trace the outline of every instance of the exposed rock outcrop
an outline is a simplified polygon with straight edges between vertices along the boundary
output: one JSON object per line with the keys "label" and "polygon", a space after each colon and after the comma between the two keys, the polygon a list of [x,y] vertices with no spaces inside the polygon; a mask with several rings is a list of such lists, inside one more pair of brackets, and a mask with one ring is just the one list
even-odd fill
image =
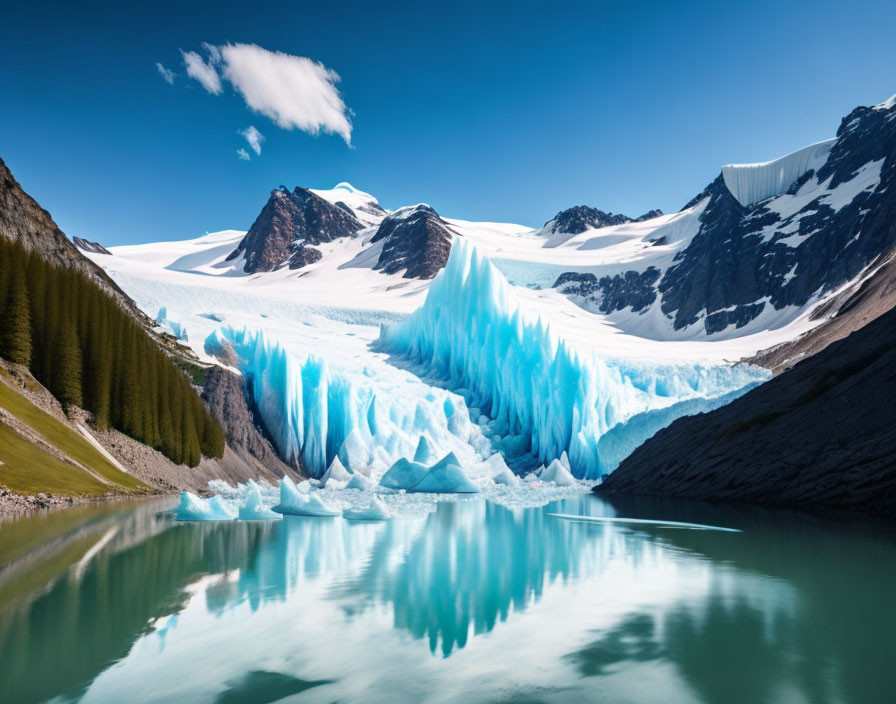
{"label": "exposed rock outcrop", "polygon": [[428,205],[422,204],[396,211],[383,220],[371,241],[373,243],[382,241],[383,245],[375,268],[389,274],[394,274],[404,270],[403,278],[432,279],[445,265],[450,253],[453,233],[446,222]]}
{"label": "exposed rock outcrop", "polygon": [[[282,186],[273,191],[262,211],[236,249],[228,256],[229,261],[241,255],[245,257],[244,271],[251,273],[271,271],[289,261],[292,269],[306,265],[314,255],[301,249],[310,245],[317,245],[352,235],[364,227],[348,206],[331,203],[307,189],[297,187],[291,192]],[[293,255],[298,255],[293,263]]]}
{"label": "exposed rock outcrop", "polygon": [[655,285],[661,273],[656,267],[648,267],[644,272],[628,271],[621,275],[605,276],[598,279],[594,274],[569,272],[560,275],[554,285],[561,293],[587,301],[589,306],[594,306],[603,313],[609,313],[631,307],[633,312],[641,312],[653,304],[657,296]]}
{"label": "exposed rock outcrop", "polygon": [[578,205],[560,212],[544,225],[542,232],[548,234],[563,233],[573,235],[579,234],[588,230],[648,220],[663,215],[662,211],[658,209],[651,210],[637,218],[632,218],[626,215],[607,212],[585,205]]}
{"label": "exposed rock outcrop", "polygon": [[263,433],[263,424],[258,416],[250,409],[243,379],[240,375],[221,367],[212,367],[206,374],[201,395],[210,413],[222,425],[228,445],[239,458],[266,476],[274,476],[279,477],[285,474],[296,477],[295,469],[281,461],[271,441]]}
{"label": "exposed rock outcrop", "polygon": [[602,492],[683,496],[698,499],[782,504],[839,506],[894,513],[896,509],[896,406],[896,309],[892,309],[874,321],[729,404],[711,412],[679,419],[639,447],[597,488]]}
{"label": "exposed rock outcrop", "polygon": [[111,255],[111,252],[99,243],[90,241],[80,237],[75,236],[72,239],[75,246],[84,251],[97,254]]}

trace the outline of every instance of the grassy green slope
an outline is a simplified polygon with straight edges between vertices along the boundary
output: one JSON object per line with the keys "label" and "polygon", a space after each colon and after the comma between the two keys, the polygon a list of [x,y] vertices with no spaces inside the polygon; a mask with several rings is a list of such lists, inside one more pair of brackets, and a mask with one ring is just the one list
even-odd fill
{"label": "grassy green slope", "polygon": [[108,492],[139,491],[148,489],[141,481],[119,469],[74,429],[34,405],[26,398],[0,381],[0,406],[41,435],[44,439],[66,455],[99,475],[109,483],[104,483],[79,467],[62,461],[29,442],[9,427],[0,423],[0,483],[18,493],[31,494],[43,492],[59,495],[96,495]]}

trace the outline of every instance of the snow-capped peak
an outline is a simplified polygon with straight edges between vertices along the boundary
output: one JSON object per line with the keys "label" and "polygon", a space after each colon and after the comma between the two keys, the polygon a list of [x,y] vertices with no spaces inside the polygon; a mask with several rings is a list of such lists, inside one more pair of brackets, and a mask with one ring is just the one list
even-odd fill
{"label": "snow-capped peak", "polygon": [[342,203],[350,209],[360,221],[366,225],[372,225],[378,223],[387,213],[379,204],[376,198],[368,193],[356,188],[347,182],[340,182],[331,189],[309,189],[313,193],[327,201],[334,204]]}
{"label": "snow-capped peak", "polygon": [[896,106],[896,93],[889,98],[885,101],[877,105],[873,106],[873,110],[887,110],[891,109]]}

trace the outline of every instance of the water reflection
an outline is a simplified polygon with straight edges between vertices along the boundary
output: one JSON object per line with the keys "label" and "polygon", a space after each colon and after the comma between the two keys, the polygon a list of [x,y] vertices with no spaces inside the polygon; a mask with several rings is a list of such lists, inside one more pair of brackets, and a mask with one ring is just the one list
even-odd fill
{"label": "water reflection", "polygon": [[[640,500],[611,505],[590,497],[575,497],[538,509],[512,510],[479,500],[441,503],[431,515],[376,524],[296,517],[273,523],[177,524],[148,505],[96,516],[47,537],[43,544],[0,567],[0,676],[6,701],[42,701],[59,695],[107,702],[123,687],[145,686],[146,700],[271,701],[287,696],[325,702],[400,685],[408,699],[452,699],[466,691],[471,701],[525,697],[536,691],[538,700],[577,700],[599,683],[607,701],[631,698],[641,701],[752,702],[774,701],[885,702],[896,615],[891,608],[896,569],[893,526],[832,522],[801,515]],[[740,534],[568,522],[546,513],[613,515],[727,525],[745,530]],[[164,683],[153,675],[161,668],[169,675]],[[408,667],[416,673],[413,685],[406,682]]]}

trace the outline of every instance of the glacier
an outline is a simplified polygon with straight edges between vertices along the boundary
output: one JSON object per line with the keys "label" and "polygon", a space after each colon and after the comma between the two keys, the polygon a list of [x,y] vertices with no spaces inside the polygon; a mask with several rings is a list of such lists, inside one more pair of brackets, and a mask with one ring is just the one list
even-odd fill
{"label": "glacier", "polygon": [[[322,477],[337,456],[346,472],[379,477],[400,458],[429,455],[434,449],[457,452],[469,465],[492,453],[491,447],[476,424],[472,423],[462,397],[445,390],[429,386],[410,373],[372,359],[350,367],[309,354],[298,354],[264,332],[246,328],[239,330],[226,326],[214,331],[205,342],[205,349],[232,348],[247,382],[248,390],[265,425],[282,455],[289,460],[297,459],[310,477]],[[350,479],[345,474],[338,481]]]}
{"label": "glacier", "polygon": [[747,164],[730,164],[722,167],[723,179],[728,189],[741,205],[745,206],[785,193],[796,180],[811,170],[817,171],[826,161],[836,140],[831,139],[808,146],[784,156],[768,162]]}
{"label": "glacier", "polygon": [[[578,348],[557,337],[539,315],[525,311],[505,278],[472,243],[456,238],[446,267],[433,280],[423,305],[405,320],[381,326],[378,347],[407,361],[462,395],[475,418],[478,412],[488,418],[487,433],[508,458],[527,454],[545,465],[567,452],[573,476],[594,480],[613,469],[620,460],[619,444],[632,449],[679,416],[709,410],[769,378],[768,371],[746,365],[692,362],[673,364],[602,358],[594,348]],[[602,441],[613,430],[613,446],[605,452]]]}

